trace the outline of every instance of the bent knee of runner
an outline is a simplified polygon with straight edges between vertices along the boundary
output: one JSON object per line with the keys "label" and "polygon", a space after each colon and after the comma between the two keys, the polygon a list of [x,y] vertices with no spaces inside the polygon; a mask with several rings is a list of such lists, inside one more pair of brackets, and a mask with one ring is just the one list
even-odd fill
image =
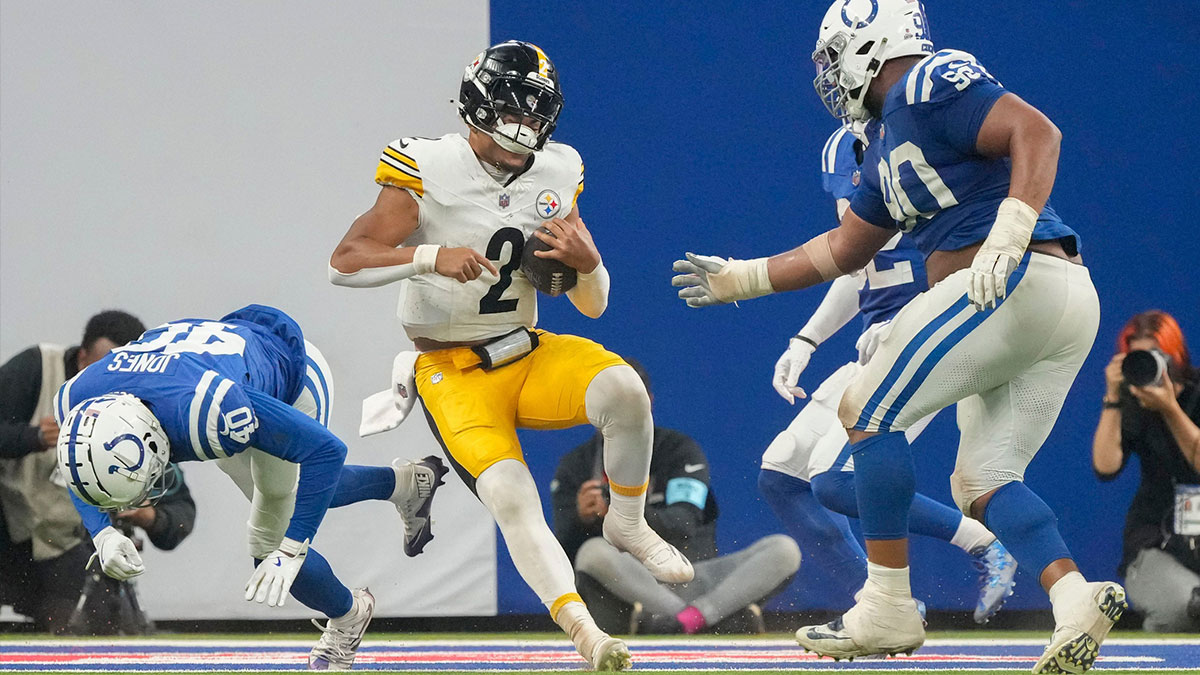
{"label": "bent knee of runner", "polygon": [[602,370],[593,377],[586,390],[585,403],[588,420],[601,431],[615,427],[629,427],[641,429],[652,429],[650,400],[645,386],[635,370],[627,365],[615,365]]}
{"label": "bent knee of runner", "polygon": [[542,519],[541,507],[536,487],[526,465],[516,459],[502,459],[483,470],[478,476],[476,482],[476,491],[480,500],[491,513],[493,517],[502,528],[510,523],[534,517]]}
{"label": "bent knee of runner", "polygon": [[[956,505],[963,514],[983,522],[982,514],[987,501],[994,492],[1008,483],[1023,481],[1023,474],[1018,472],[971,469],[957,467],[950,477],[950,482],[952,497]],[[978,508],[974,507],[978,501]],[[977,511],[978,515],[971,512]]]}

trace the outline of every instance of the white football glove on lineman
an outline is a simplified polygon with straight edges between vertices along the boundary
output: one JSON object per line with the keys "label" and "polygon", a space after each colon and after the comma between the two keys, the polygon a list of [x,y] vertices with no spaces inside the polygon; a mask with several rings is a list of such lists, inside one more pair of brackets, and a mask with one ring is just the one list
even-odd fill
{"label": "white football glove on lineman", "polygon": [[766,257],[750,260],[727,259],[715,256],[704,256],[686,252],[686,260],[676,260],[672,270],[683,273],[672,278],[672,286],[682,287],[677,295],[691,307],[701,307],[738,301],[762,296],[775,292],[769,280]]}
{"label": "white football glove on lineman", "polygon": [[1016,198],[1008,197],[1000,203],[995,221],[988,236],[974,258],[970,268],[967,291],[968,298],[978,311],[996,307],[999,300],[1004,298],[1007,292],[1006,285],[1009,277],[1019,264],[1029,244],[1039,215],[1033,208]]}
{"label": "white football glove on lineman", "polygon": [[99,559],[102,571],[109,577],[120,580],[127,580],[142,574],[145,570],[143,562],[132,540],[110,525],[94,536],[93,541],[96,550],[86,566],[90,566],[92,559]]}
{"label": "white football glove on lineman", "polygon": [[309,539],[299,542],[285,537],[278,548],[259,564],[246,586],[245,601],[266,602],[267,606],[282,607],[292,585],[305,560],[309,546]]}
{"label": "white football glove on lineman", "polygon": [[788,347],[776,362],[772,384],[781,397],[790,404],[794,404],[796,398],[807,398],[804,390],[796,386],[800,375],[807,366],[816,347],[807,341],[794,337],[790,339]]}

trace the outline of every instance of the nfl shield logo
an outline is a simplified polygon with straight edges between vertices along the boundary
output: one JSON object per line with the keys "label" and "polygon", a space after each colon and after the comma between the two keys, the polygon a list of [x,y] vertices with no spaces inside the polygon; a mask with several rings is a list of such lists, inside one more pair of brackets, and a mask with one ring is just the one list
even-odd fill
{"label": "nfl shield logo", "polygon": [[499,195],[498,202],[500,208],[507,208],[510,203],[510,197],[507,193],[503,193]]}

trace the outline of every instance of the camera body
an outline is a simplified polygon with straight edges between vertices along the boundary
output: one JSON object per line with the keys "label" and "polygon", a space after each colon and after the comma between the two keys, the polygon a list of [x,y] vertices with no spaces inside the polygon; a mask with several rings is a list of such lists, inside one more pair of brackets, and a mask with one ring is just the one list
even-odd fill
{"label": "camera body", "polygon": [[1135,350],[1128,352],[1121,365],[1122,376],[1129,385],[1140,387],[1161,384],[1170,364],[1170,359],[1164,352],[1156,348],[1145,350]]}

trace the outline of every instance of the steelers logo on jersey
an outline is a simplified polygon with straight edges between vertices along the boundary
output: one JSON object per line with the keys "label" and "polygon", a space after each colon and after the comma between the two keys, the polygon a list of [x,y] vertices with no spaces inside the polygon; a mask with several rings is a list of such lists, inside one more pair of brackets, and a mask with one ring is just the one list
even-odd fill
{"label": "steelers logo on jersey", "polygon": [[536,201],[536,209],[540,217],[544,219],[550,219],[555,217],[561,210],[561,201],[557,193],[552,190],[547,189],[540,192]]}

